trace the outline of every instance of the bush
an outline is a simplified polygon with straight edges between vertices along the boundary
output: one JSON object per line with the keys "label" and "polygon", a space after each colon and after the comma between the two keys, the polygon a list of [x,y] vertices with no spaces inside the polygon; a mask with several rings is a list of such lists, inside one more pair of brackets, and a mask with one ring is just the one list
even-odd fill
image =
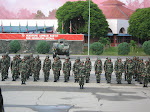
{"label": "bush", "polygon": [[17,53],[21,48],[21,46],[18,40],[14,40],[9,43],[10,51],[10,52]]}
{"label": "bush", "polygon": [[37,52],[41,54],[45,54],[49,52],[50,46],[48,42],[41,40],[43,41],[39,41],[37,44],[37,47],[36,48]]}
{"label": "bush", "polygon": [[118,55],[128,55],[130,51],[130,47],[128,43],[124,42],[118,45]]}
{"label": "bush", "polygon": [[103,53],[104,47],[104,45],[99,42],[93,42],[95,43],[91,44],[90,49],[91,49],[93,54],[99,55]]}
{"label": "bush", "polygon": [[150,39],[149,41],[145,41],[143,44],[143,50],[146,55],[150,55]]}

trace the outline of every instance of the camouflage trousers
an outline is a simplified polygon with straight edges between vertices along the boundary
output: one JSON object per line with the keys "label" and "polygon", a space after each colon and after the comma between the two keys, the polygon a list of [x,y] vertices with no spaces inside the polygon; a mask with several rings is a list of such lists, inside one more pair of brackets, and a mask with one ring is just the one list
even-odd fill
{"label": "camouflage trousers", "polygon": [[121,83],[122,77],[122,72],[116,72],[116,81],[119,83]]}
{"label": "camouflage trousers", "polygon": [[96,79],[98,83],[100,82],[101,78],[101,72],[97,72],[95,73],[96,75]]}
{"label": "camouflage trousers", "polygon": [[33,74],[34,81],[37,81],[39,76],[38,74],[39,72],[38,71],[34,71],[34,76]]}
{"label": "camouflage trousers", "polygon": [[86,81],[89,81],[90,77],[90,72],[86,72],[85,74],[86,78],[85,77]]}
{"label": "camouflage trousers", "polygon": [[13,79],[17,79],[18,74],[18,70],[13,70],[12,73],[12,77]]}
{"label": "camouflage trousers", "polygon": [[2,69],[1,71],[1,75],[2,79],[6,79],[5,78],[7,74],[5,73],[7,73],[6,70],[7,69]]}
{"label": "camouflage trousers", "polygon": [[68,82],[69,76],[70,71],[64,71],[64,79],[65,83],[67,80]]}
{"label": "camouflage trousers", "polygon": [[133,72],[132,74],[132,72],[128,72],[127,75],[127,82],[130,83],[131,83],[132,79]]}
{"label": "camouflage trousers", "polygon": [[22,71],[21,74],[21,81],[25,82],[26,80],[26,71]]}
{"label": "camouflage trousers", "polygon": [[79,85],[84,85],[84,77],[82,76],[83,77],[79,77]]}
{"label": "camouflage trousers", "polygon": [[74,72],[74,78],[75,80],[79,80],[79,73],[78,72]]}
{"label": "camouflage trousers", "polygon": [[147,86],[149,81],[149,77],[147,76],[146,75],[143,79],[143,85]]}
{"label": "camouflage trousers", "polygon": [[50,80],[49,79],[49,77],[50,71],[44,71],[44,81]]}
{"label": "camouflage trousers", "polygon": [[111,73],[107,72],[106,73],[106,77],[107,83],[111,83]]}
{"label": "camouflage trousers", "polygon": [[143,78],[142,73],[138,73],[138,79],[140,84],[144,83],[143,82]]}
{"label": "camouflage trousers", "polygon": [[60,71],[53,71],[54,77],[54,81],[57,81],[58,80],[59,72]]}

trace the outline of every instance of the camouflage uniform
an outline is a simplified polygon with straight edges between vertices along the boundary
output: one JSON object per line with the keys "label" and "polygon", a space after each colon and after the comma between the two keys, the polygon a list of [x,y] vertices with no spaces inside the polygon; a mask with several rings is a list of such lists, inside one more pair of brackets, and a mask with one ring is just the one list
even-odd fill
{"label": "camouflage uniform", "polygon": [[26,78],[26,76],[27,72],[26,74],[27,70],[27,62],[26,64],[25,59],[23,59],[19,66],[19,72],[20,70],[22,84],[25,84]]}
{"label": "camouflage uniform", "polygon": [[7,52],[5,56],[5,57],[7,61],[6,68],[6,74],[5,79],[9,78],[8,77],[8,72],[10,65],[10,60],[11,62],[10,57]]}
{"label": "camouflage uniform", "polygon": [[89,57],[87,58],[86,59],[85,65],[86,71],[85,73],[86,83],[89,83],[90,75],[90,74],[92,67],[91,62]]}
{"label": "camouflage uniform", "polygon": [[[150,57],[149,56],[148,60],[149,58],[148,63],[150,67]],[[150,75],[149,77],[149,83],[150,81]]]}
{"label": "camouflage uniform", "polygon": [[38,57],[36,57],[34,62],[33,65],[33,69],[34,77],[33,75],[34,81],[37,81],[39,76],[39,64]]}
{"label": "camouflage uniform", "polygon": [[5,59],[5,55],[3,55],[1,61],[1,73],[2,81],[5,81],[5,79],[7,72],[7,65],[8,63],[6,57]]}
{"label": "camouflage uniform", "polygon": [[143,80],[143,76],[142,76],[144,68],[144,66],[143,59],[140,59],[140,62],[137,68],[138,74],[138,79],[140,84],[142,84]]}
{"label": "camouflage uniform", "polygon": [[39,76],[40,76],[41,65],[41,61],[39,57],[39,55],[37,55],[38,67],[37,80],[40,80]]}
{"label": "camouflage uniform", "polygon": [[64,78],[64,82],[68,82],[68,81],[69,77],[68,79],[70,70],[71,69],[69,61],[69,58],[66,58],[65,62],[63,64],[63,68]]}
{"label": "camouflage uniform", "polygon": [[137,65],[138,67],[137,62],[137,58],[139,58],[134,56],[132,62],[133,65],[134,63],[134,72],[133,77],[136,81],[137,77]]}
{"label": "camouflage uniform", "polygon": [[49,76],[51,67],[51,59],[50,61],[49,56],[46,56],[46,57],[43,63],[43,67],[44,77],[44,82],[47,82],[49,80]]}
{"label": "camouflage uniform", "polygon": [[84,64],[84,62],[82,62],[80,63],[79,72],[79,81],[80,89],[83,89],[84,83],[84,79],[86,70]]}
{"label": "camouflage uniform", "polygon": [[[104,63],[104,71],[105,71],[106,65],[108,61],[108,57],[107,57]],[[105,74],[105,78],[107,81],[106,73],[106,71]]]}
{"label": "camouflage uniform", "polygon": [[118,58],[118,61],[115,65],[116,76],[116,80],[118,84],[121,84],[122,76],[123,70],[124,68],[123,63],[122,63],[120,58]]}
{"label": "camouflage uniform", "polygon": [[59,73],[60,69],[60,65],[59,64],[61,63],[59,63],[57,58],[55,56],[54,61],[52,65],[53,72],[54,76],[54,82],[57,82],[58,80]]}
{"label": "camouflage uniform", "polygon": [[[22,61],[22,58],[21,60],[20,55],[18,55],[16,56],[16,60],[18,64],[19,66]],[[17,78],[19,78],[20,74],[19,70],[18,68],[17,74]]]}
{"label": "camouflage uniform", "polygon": [[75,61],[75,63],[73,65],[73,69],[75,82],[78,82],[79,80],[79,68],[81,64],[80,63],[80,58],[78,57]]}
{"label": "camouflage uniform", "polygon": [[32,71],[34,59],[33,54],[30,55],[30,61],[29,59],[30,64],[29,71],[31,77],[32,75]]}
{"label": "camouflage uniform", "polygon": [[16,80],[18,76],[17,77],[19,70],[19,66],[17,62],[16,57],[13,57],[13,61],[11,62],[11,66],[12,76],[13,80],[11,81],[16,81]]}
{"label": "camouflage uniform", "polygon": [[129,59],[129,62],[126,67],[127,79],[128,84],[131,84],[132,78],[134,71],[134,64],[133,64],[131,59]]}
{"label": "camouflage uniform", "polygon": [[129,61],[129,58],[126,58],[126,61],[124,63],[124,77],[126,82],[127,78],[127,75],[126,70],[127,72],[126,67]]}
{"label": "camouflage uniform", "polygon": [[111,59],[108,59],[108,61],[105,66],[105,70],[107,83],[111,83],[111,75],[113,71],[113,62],[112,64]]}
{"label": "camouflage uniform", "polygon": [[143,74],[144,79],[143,82],[143,87],[147,87],[149,81],[150,71],[150,67],[148,63],[148,61],[144,62],[147,64],[144,65]]}
{"label": "camouflage uniform", "polygon": [[67,58],[69,58],[69,62],[70,68],[68,80],[69,80],[71,69],[72,63],[71,65],[70,57]]}
{"label": "camouflage uniform", "polygon": [[97,83],[100,83],[102,70],[102,63],[100,59],[95,60],[98,62],[95,62],[94,68],[95,66],[95,72]]}
{"label": "camouflage uniform", "polygon": [[59,68],[58,79],[59,80],[61,68],[62,68],[62,63],[59,56],[56,56],[57,60],[59,64]]}

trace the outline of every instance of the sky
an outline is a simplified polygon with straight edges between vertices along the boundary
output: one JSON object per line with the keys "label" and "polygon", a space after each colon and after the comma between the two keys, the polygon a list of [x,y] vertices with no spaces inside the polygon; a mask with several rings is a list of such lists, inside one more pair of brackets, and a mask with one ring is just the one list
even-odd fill
{"label": "sky", "polygon": [[[36,12],[38,10],[42,10],[43,13],[47,16],[48,16],[50,10],[51,12],[53,9],[57,9],[61,6],[67,1],[78,1],[76,0],[0,0],[0,4],[1,2],[3,6],[7,7],[7,9],[14,12],[15,14],[19,9],[24,8],[30,10],[32,12]],[[100,4],[98,3],[105,1],[103,0],[93,0],[94,2]],[[125,3],[126,3],[126,0],[119,0],[121,1]]]}

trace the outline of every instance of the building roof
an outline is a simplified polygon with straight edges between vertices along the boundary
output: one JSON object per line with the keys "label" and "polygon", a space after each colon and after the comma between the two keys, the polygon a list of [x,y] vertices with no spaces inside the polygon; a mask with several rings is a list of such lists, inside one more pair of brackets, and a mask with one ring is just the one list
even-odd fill
{"label": "building roof", "polygon": [[107,19],[124,19],[128,20],[132,14],[134,12],[132,10],[127,8],[124,6],[122,5],[126,5],[125,4],[117,0],[107,0],[107,1],[100,3],[103,5],[99,8],[102,9],[103,13]]}
{"label": "building roof", "polygon": [[[11,33],[19,33],[19,27],[19,26],[11,26]],[[35,31],[36,33],[36,26],[28,26],[28,32],[34,33]],[[8,33],[10,32],[10,26],[3,26],[3,32]],[[37,29],[38,32],[44,32],[44,26],[38,26]],[[20,33],[22,33],[26,32],[26,26],[20,26],[20,30],[21,29]],[[50,32],[53,31],[53,27],[49,26],[46,26],[46,32]],[[0,25],[0,34],[2,32],[2,28]]]}

